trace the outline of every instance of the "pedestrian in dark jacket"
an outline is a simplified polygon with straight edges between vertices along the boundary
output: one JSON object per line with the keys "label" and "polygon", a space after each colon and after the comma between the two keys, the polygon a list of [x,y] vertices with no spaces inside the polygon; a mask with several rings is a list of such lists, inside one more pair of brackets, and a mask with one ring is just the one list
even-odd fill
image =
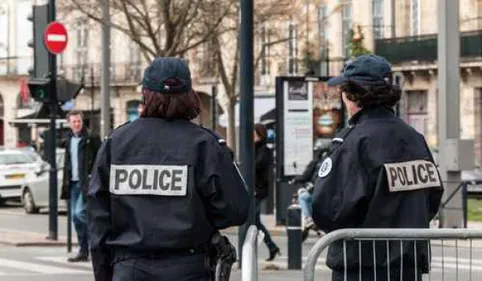
{"label": "pedestrian in dark jacket", "polygon": [[272,261],[280,251],[279,247],[273,241],[269,232],[262,223],[260,217],[260,205],[268,196],[269,181],[270,169],[272,168],[273,158],[271,149],[267,147],[266,141],[267,139],[267,130],[263,124],[256,124],[254,133],[255,151],[255,188],[256,210],[256,225],[258,229],[264,233],[264,241],[269,250],[269,256],[266,261]]}
{"label": "pedestrian in dark jacket", "polygon": [[88,241],[86,204],[86,191],[90,180],[90,176],[97,152],[100,146],[101,142],[99,137],[91,135],[83,125],[83,116],[81,111],[72,111],[67,114],[67,120],[71,129],[66,145],[64,161],[63,178],[62,189],[60,198],[70,200],[72,218],[77,235],[79,246],[79,253],[74,257],[67,258],[69,262],[73,262],[88,261],[89,252]]}

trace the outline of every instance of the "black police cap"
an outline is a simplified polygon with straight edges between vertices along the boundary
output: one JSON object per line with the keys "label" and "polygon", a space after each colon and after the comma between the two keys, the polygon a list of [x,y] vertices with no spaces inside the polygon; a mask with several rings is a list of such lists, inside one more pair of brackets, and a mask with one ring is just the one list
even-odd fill
{"label": "black police cap", "polygon": [[335,86],[350,81],[363,85],[367,85],[380,86],[388,84],[391,78],[392,72],[390,63],[384,57],[373,55],[362,55],[347,63],[343,70],[341,75],[333,78],[328,81],[328,86]]}
{"label": "black police cap", "polygon": [[158,57],[145,69],[142,83],[142,87],[152,91],[164,94],[183,93],[188,92],[192,90],[192,83],[190,71],[186,63],[183,59],[172,57]]}

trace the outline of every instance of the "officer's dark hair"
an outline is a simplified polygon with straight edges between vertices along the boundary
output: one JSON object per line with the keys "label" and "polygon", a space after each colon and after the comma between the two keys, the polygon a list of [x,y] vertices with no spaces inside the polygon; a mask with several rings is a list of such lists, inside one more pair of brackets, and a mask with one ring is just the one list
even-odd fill
{"label": "officer's dark hair", "polygon": [[266,141],[267,137],[267,131],[266,127],[262,124],[261,123],[257,123],[256,125],[255,123],[255,131],[258,136],[259,136],[261,142],[262,141]]}
{"label": "officer's dark hair", "polygon": [[[160,118],[170,120],[182,119],[191,120],[197,117],[201,111],[201,103],[198,95],[194,90],[182,93],[172,93],[168,94],[155,92],[145,88],[142,90],[144,107],[140,116],[145,117]],[[165,84],[175,86],[179,81],[176,79],[170,79],[165,82]]]}
{"label": "officer's dark hair", "polygon": [[66,114],[66,118],[68,122],[71,116],[79,116],[80,116],[80,117],[83,121],[83,116],[84,118],[82,111],[78,110],[72,110],[70,111]]}
{"label": "officer's dark hair", "polygon": [[340,91],[345,93],[347,99],[356,103],[357,106],[361,108],[366,107],[383,107],[381,106],[391,107],[395,106],[401,97],[401,91],[399,87],[391,83],[391,81],[387,81],[387,83],[383,85],[362,85],[358,83],[352,81],[348,81],[340,85]]}

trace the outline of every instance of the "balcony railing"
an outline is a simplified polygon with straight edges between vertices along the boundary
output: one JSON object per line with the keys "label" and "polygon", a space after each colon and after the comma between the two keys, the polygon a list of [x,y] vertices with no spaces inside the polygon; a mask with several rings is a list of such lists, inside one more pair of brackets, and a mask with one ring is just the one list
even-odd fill
{"label": "balcony railing", "polygon": [[[93,84],[97,87],[100,83],[101,77],[101,64],[90,64],[80,65],[67,65],[59,66],[58,70],[59,74],[72,81],[79,82],[83,80],[85,85],[89,86]],[[125,85],[136,84],[141,82],[143,66],[139,63],[138,64],[122,63],[112,63],[110,70],[110,81],[112,85]]]}
{"label": "balcony railing", "polygon": [[23,75],[29,75],[28,71],[31,66],[33,66],[33,58],[28,56],[14,56],[10,57],[0,57],[0,76]]}
{"label": "balcony railing", "polygon": [[[432,62],[437,60],[438,53],[437,46],[437,34],[428,34],[430,35],[415,36],[396,38],[383,39],[375,40],[375,52],[376,54],[384,57],[392,63],[398,63],[414,61],[425,62]],[[482,58],[482,30],[475,31],[465,32],[460,33],[460,54],[462,59],[475,58]]]}

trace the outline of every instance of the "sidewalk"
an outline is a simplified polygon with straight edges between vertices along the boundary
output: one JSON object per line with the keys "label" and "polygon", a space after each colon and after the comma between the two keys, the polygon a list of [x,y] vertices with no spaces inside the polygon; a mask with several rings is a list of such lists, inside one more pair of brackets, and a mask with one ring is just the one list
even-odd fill
{"label": "sidewalk", "polygon": [[[38,246],[67,246],[67,238],[64,236],[59,237],[56,241],[47,239],[47,234],[43,234],[36,232],[29,232],[14,230],[0,229],[0,245],[6,245],[19,247]],[[77,245],[75,234],[74,233],[72,240],[72,245],[73,247]]]}
{"label": "sidewalk", "polygon": [[[21,246],[66,246],[66,236],[60,236],[57,241],[46,240],[47,233],[43,233],[26,231],[21,231],[13,229],[0,228],[0,244],[22,247]],[[286,230],[285,226],[276,225],[276,220],[274,215],[262,215],[261,220],[268,229],[272,236],[286,236]],[[224,233],[233,235],[237,235],[239,227],[232,227],[222,231]],[[482,222],[468,222],[468,228],[482,228]],[[457,245],[462,247],[469,246],[469,241],[459,241]],[[482,240],[478,241],[473,240],[473,247],[482,247]],[[76,236],[74,231],[72,238],[72,243],[74,247],[77,241]],[[446,241],[444,245],[450,246],[451,245],[455,245],[455,241]],[[312,231],[309,236],[315,238],[317,237]],[[440,241],[433,241],[436,243],[440,244]]]}

